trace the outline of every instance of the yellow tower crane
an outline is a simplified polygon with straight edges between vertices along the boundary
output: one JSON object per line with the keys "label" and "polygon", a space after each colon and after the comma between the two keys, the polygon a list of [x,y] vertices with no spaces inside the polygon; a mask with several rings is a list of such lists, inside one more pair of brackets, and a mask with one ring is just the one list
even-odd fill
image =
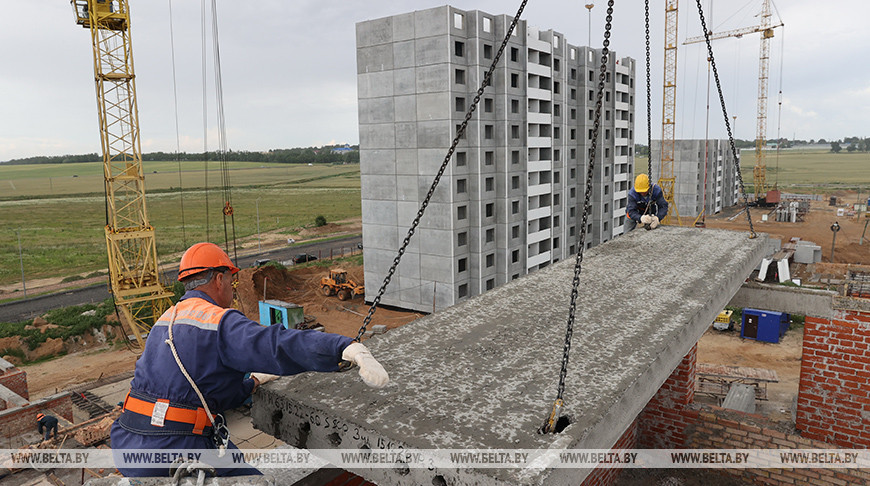
{"label": "yellow tower crane", "polygon": [[[754,188],[755,200],[759,203],[767,194],[765,152],[767,124],[768,87],[770,48],[769,43],[774,34],[774,28],[785,26],[782,22],[772,25],[771,0],[763,0],[762,9],[759,15],[761,20],[759,25],[716,33],[709,32],[710,40],[733,37],[740,38],[745,35],[755,33],[761,33],[759,62],[757,112],[757,121],[754,175]],[[705,35],[685,39],[684,45],[701,42],[705,42]]]}
{"label": "yellow tower crane", "polygon": [[663,191],[663,195],[668,204],[668,215],[664,218],[663,223],[670,224],[682,225],[675,199],[675,174],[674,169],[676,96],[677,62],[678,6],[678,0],[665,0],[665,7],[664,70],[662,124],[661,159],[660,174],[658,182]]}
{"label": "yellow tower crane", "polygon": [[92,41],[95,78],[107,204],[107,223],[105,229],[110,275],[110,289],[125,322],[136,337],[138,345],[144,347],[145,338],[154,322],[171,304],[172,293],[163,286],[159,279],[154,229],[150,224],[146,207],[131,40],[128,0],[71,0],[77,24],[89,29]]}

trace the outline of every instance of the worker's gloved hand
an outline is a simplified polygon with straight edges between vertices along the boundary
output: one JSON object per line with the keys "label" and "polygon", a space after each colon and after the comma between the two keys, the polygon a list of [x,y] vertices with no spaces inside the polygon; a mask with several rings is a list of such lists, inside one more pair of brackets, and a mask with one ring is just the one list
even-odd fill
{"label": "worker's gloved hand", "polygon": [[268,382],[273,381],[281,376],[265,373],[253,372],[250,377],[254,379],[259,384],[257,385],[262,385]]}
{"label": "worker's gloved hand", "polygon": [[655,229],[660,223],[660,221],[658,217],[654,215],[652,217],[651,215],[650,227],[651,229]]}
{"label": "worker's gloved hand", "polygon": [[651,224],[653,216],[649,215],[642,215],[641,218],[641,224],[646,225]]}
{"label": "worker's gloved hand", "polygon": [[373,357],[367,347],[360,343],[354,342],[345,348],[342,354],[342,359],[353,363],[360,367],[359,375],[368,386],[377,388],[381,388],[387,385],[389,381],[388,374],[381,364]]}

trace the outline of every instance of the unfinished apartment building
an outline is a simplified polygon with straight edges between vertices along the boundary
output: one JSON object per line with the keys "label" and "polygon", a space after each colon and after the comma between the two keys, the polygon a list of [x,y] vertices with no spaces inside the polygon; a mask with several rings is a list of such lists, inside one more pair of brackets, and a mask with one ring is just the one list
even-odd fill
{"label": "unfinished apartment building", "polygon": [[[712,215],[739,202],[739,186],[734,159],[728,140],[701,140],[676,140],[674,155],[675,189],[675,201],[683,224],[691,223],[706,209],[706,215]],[[653,162],[661,160],[661,140],[654,140],[651,147]],[[653,177],[658,180],[657,167],[653,166]]]}
{"label": "unfinished apartment building", "polygon": [[[601,50],[569,45],[561,33],[533,28],[520,20],[408,248],[381,303],[429,312],[441,309],[576,254],[579,238]],[[512,16],[442,7],[357,23],[357,54],[363,230],[367,300],[371,300],[382,282],[508,29]],[[627,193],[633,179],[635,61],[609,54],[586,240],[588,247],[609,240],[623,232]]]}

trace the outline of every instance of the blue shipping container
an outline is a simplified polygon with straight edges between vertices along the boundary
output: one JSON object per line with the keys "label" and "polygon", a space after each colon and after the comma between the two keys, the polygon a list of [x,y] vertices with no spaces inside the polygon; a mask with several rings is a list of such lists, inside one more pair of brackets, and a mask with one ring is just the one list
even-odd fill
{"label": "blue shipping container", "polygon": [[741,331],[741,337],[765,342],[778,343],[789,327],[789,315],[786,313],[745,308],[743,312]]}

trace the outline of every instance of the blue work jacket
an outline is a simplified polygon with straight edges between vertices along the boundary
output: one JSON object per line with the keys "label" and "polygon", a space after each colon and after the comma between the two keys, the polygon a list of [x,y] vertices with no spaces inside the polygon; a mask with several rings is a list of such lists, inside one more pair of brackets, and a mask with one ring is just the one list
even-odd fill
{"label": "blue work jacket", "polygon": [[[629,191],[626,209],[627,216],[637,224],[641,224],[641,217],[645,214],[655,215],[661,220],[667,216],[668,212],[668,204],[663,195],[662,189],[658,186],[654,184],[649,192],[644,196],[640,194],[633,188]],[[646,209],[649,204],[653,204],[649,211],[645,213]]]}
{"label": "blue work jacket", "polygon": [[[174,313],[173,340],[181,361],[203,395],[212,413],[217,414],[239,406],[252,393],[254,381],[244,375],[249,372],[261,372],[285,376],[310,371],[337,371],[343,350],[353,341],[349,337],[309,330],[285,329],[282,325],[263,326],[249,319],[237,310],[220,308],[206,293],[194,290],[186,293],[177,304],[165,312],[154,325],[147,339],[144,350],[136,365],[129,395],[153,401],[159,399],[169,400],[170,404],[195,408],[203,406],[176,362],[167,343],[169,323]],[[214,444],[209,436],[191,434],[188,427],[167,423],[160,427],[151,425],[148,417],[132,413],[123,413],[113,425],[111,435],[112,449],[214,449]],[[124,476],[165,476],[168,471],[147,468],[137,469],[121,469]],[[221,470],[218,475],[257,474],[256,469],[233,473]]]}

